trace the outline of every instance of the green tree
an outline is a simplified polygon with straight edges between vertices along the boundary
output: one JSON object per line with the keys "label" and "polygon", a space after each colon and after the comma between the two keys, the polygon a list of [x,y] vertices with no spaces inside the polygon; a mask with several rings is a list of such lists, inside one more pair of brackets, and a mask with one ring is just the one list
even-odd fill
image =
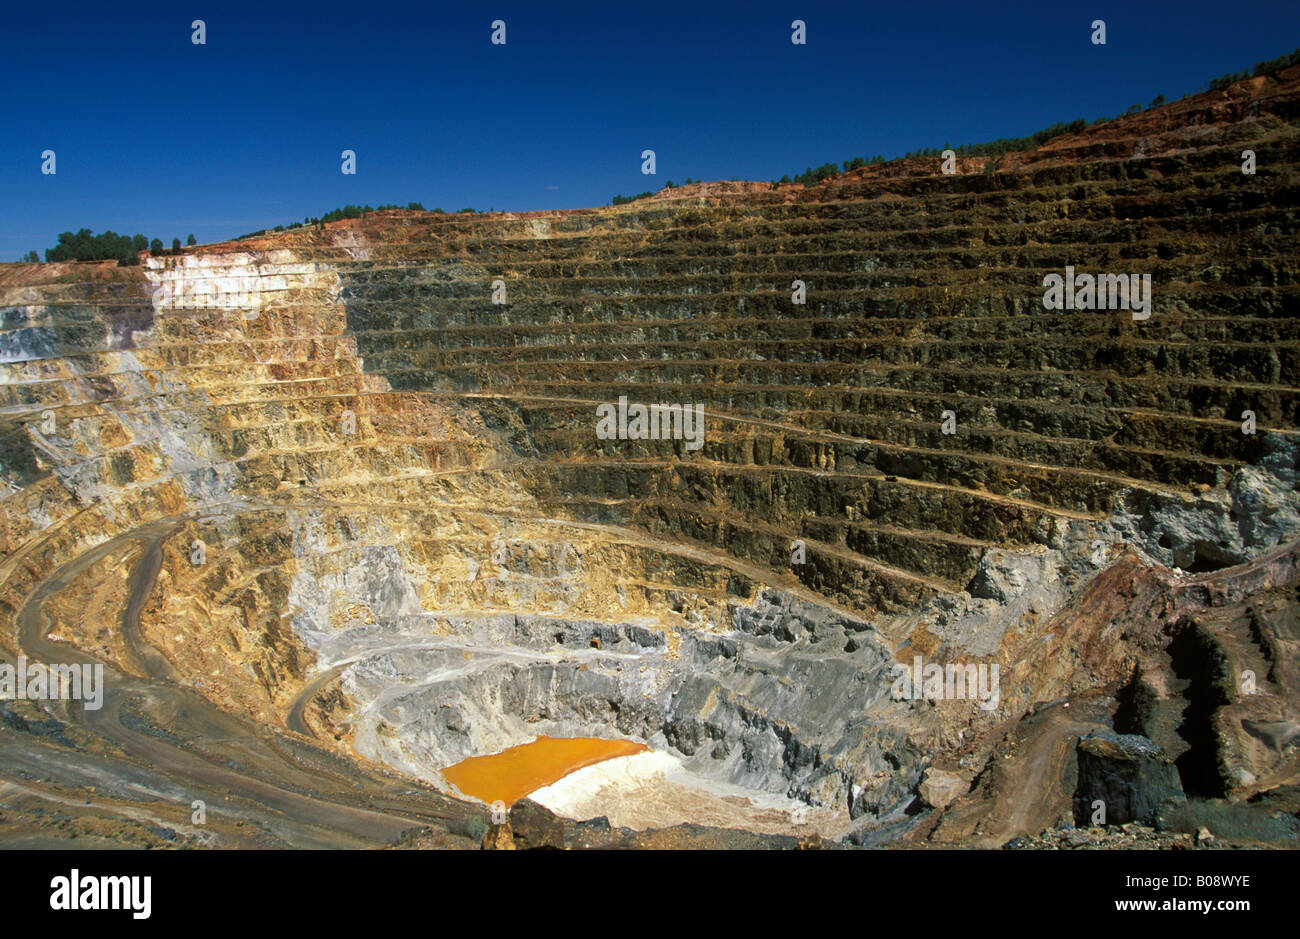
{"label": "green tree", "polygon": [[181,250],[181,243],[179,238],[173,238],[172,245],[172,254],[180,254]]}
{"label": "green tree", "polygon": [[133,239],[125,235],[119,235],[109,230],[97,235],[84,228],[75,233],[65,232],[60,234],[56,246],[45,251],[46,261],[71,261],[116,260],[120,266],[137,263]]}
{"label": "green tree", "polygon": [[161,239],[155,237],[150,243],[149,249],[152,255],[157,256],[161,255],[164,249]]}
{"label": "green tree", "polygon": [[21,261],[28,263],[39,263],[39,257],[36,251],[29,251],[22,257]]}
{"label": "green tree", "polygon": [[187,236],[186,245],[189,246],[197,246],[197,241],[195,235],[192,233]]}

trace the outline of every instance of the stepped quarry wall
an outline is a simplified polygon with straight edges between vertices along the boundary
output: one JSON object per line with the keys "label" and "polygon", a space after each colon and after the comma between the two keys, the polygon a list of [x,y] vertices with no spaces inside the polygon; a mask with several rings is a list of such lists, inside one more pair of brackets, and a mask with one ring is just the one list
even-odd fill
{"label": "stepped quarry wall", "polygon": [[[1250,589],[1284,589],[1300,524],[1300,294],[1296,284],[1300,74],[1295,69],[1054,140],[1036,152],[965,160],[954,177],[914,160],[857,170],[815,188],[698,184],[617,208],[468,217],[402,212],[144,260],[140,268],[87,264],[0,265],[0,644],[21,651],[20,613],[50,572],[134,532],[158,532],[157,586],[142,603],[138,631],[179,681],[222,708],[446,787],[441,768],[545,734],[627,736],[672,754],[700,778],[822,807],[857,834],[915,813],[922,779],[942,769],[996,801],[998,780],[977,774],[1006,734],[1041,703],[1074,695],[1113,695],[1165,667],[1171,612],[1204,617],[1194,578],[1245,577]],[[1044,276],[1067,271],[1150,276],[1150,318],[1121,310],[1045,309]],[[599,406],[620,401],[700,407],[704,443],[598,435]],[[925,663],[1000,667],[996,699],[938,700],[893,694],[898,670]],[[151,668],[129,641],[65,603],[53,633],[135,675]],[[1244,788],[1285,769],[1290,744],[1262,745],[1236,722],[1217,777]],[[1290,726],[1297,706],[1280,679],[1244,720]],[[975,838],[958,812],[934,837]],[[1239,172],[1243,148],[1259,154],[1255,176]]]}

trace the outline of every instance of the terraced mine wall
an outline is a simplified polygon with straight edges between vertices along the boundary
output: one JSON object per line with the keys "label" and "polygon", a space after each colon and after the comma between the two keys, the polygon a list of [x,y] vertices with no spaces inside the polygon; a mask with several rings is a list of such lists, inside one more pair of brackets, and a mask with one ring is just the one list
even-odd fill
{"label": "terraced mine wall", "polygon": [[[628,736],[676,754],[698,776],[827,808],[849,827],[904,818],[926,773],[942,764],[970,781],[1005,729],[1040,702],[1132,682],[1135,661],[1161,647],[1164,619],[1134,620],[1126,646],[1082,606],[1116,562],[1205,576],[1251,562],[1278,565],[1271,554],[1300,532],[1296,478],[1300,383],[1297,276],[1297,71],[1293,69],[1066,137],[991,167],[970,158],[950,177],[926,160],[860,169],[815,188],[697,187],[611,209],[469,217],[398,211],[252,242],[204,247],[125,269],[106,264],[5,265],[0,271],[0,463],[3,467],[0,597],[5,647],[19,651],[18,619],[49,574],[114,538],[163,524],[157,587],[141,603],[140,634],[189,688],[228,711],[306,735],[441,786],[440,768],[544,734]],[[1045,275],[1078,272],[1151,275],[1151,313],[1044,309]],[[680,439],[601,439],[597,407],[619,401],[701,407],[706,429],[701,450]],[[917,656],[937,665],[1000,664],[997,701],[898,699],[894,675]],[[111,606],[110,589],[73,586],[54,630],[132,675],[151,669],[136,649],[84,610]],[[1286,748],[1234,758],[1255,781]],[[1259,154],[1255,175],[1240,172],[1242,149]],[[1279,691],[1271,718],[1296,719]]]}

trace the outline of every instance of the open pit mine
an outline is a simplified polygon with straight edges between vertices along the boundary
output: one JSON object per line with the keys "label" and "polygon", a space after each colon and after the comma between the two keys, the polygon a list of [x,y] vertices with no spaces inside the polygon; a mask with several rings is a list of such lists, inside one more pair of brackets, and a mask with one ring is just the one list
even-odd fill
{"label": "open pit mine", "polygon": [[1295,846],[1300,808],[1300,222],[1300,67],[1106,122],[1000,158],[908,159],[855,169],[815,186],[702,182],[615,207],[548,212],[462,214],[398,211],[116,263],[0,264],[0,843],[7,847],[874,847]]}

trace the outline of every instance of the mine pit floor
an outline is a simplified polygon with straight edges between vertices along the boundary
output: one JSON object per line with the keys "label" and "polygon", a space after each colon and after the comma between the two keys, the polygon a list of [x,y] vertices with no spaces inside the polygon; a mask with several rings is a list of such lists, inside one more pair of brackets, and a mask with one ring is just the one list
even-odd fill
{"label": "mine pit floor", "polygon": [[490,803],[499,801],[509,806],[526,797],[563,817],[581,821],[604,816],[612,825],[639,831],[688,824],[779,834],[799,833],[832,836],[840,833],[848,819],[833,811],[816,808],[770,793],[762,793],[706,778],[685,769],[675,757],[635,741],[586,737],[558,738],[542,736],[533,741],[493,754],[471,757],[443,770],[443,777],[465,795]]}
{"label": "mine pit floor", "polygon": [[748,789],[688,770],[673,755],[656,749],[606,760],[571,773],[551,785],[529,793],[529,798],[561,816],[580,821],[604,816],[612,826],[639,831],[689,824],[762,833],[833,838],[843,834],[850,824],[847,811],[811,806],[778,794]]}

